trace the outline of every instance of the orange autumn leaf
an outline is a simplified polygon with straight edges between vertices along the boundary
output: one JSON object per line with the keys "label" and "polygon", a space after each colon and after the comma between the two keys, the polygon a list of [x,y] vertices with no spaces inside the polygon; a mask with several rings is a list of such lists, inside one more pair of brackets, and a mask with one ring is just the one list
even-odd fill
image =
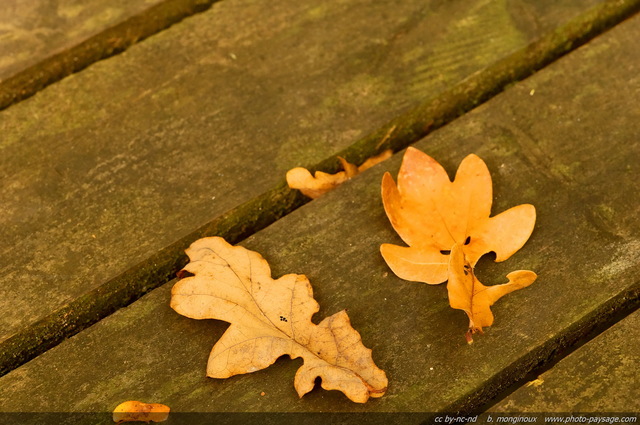
{"label": "orange autumn leaf", "polygon": [[449,266],[449,252],[454,244],[460,245],[472,267],[484,253],[495,252],[497,261],[505,260],[522,247],[532,233],[536,216],[534,206],[527,204],[519,205],[490,218],[492,199],[492,186],[491,177],[485,163],[475,155],[466,156],[460,166],[452,183],[443,167],[432,158],[411,146],[406,152],[399,172],[397,186],[389,172],[384,175],[382,183],[382,197],[385,210],[395,230],[409,247],[386,244],[381,245],[381,252],[389,267],[402,279],[438,285],[447,279]]}
{"label": "orange autumn leaf", "polygon": [[150,403],[145,403],[138,401],[127,401],[118,405],[113,412],[113,421],[117,423],[130,422],[162,422],[167,420],[170,410],[168,406],[162,404]]}
{"label": "orange autumn leaf", "polygon": [[354,402],[364,403],[371,397],[380,397],[386,392],[387,380],[385,373],[374,364],[370,350],[363,345],[359,333],[352,328],[346,312],[342,311],[325,319],[316,326],[310,319],[319,309],[318,303],[314,300],[310,283],[304,275],[289,274],[273,280],[268,262],[259,254],[239,246],[232,246],[219,236],[197,240],[186,252],[191,260],[184,270],[195,275],[181,280],[172,288],[171,307],[178,313],[194,319],[218,319],[232,324],[212,349],[207,366],[207,376],[215,378],[225,378],[264,369],[275,362],[280,356],[289,355],[292,359],[302,357],[305,361],[295,375],[294,385],[300,397],[313,389],[316,377],[321,377],[323,389],[341,391]]}
{"label": "orange autumn leaf", "polygon": [[483,327],[492,325],[494,317],[489,307],[503,296],[514,291],[528,286],[536,280],[537,276],[533,271],[520,270],[511,272],[507,276],[508,282],[500,285],[486,286],[479,281],[475,275],[473,267],[466,257],[461,246],[457,244],[451,248],[447,287],[451,308],[464,310],[469,319],[469,330],[467,334],[467,342],[472,343],[472,333],[481,332]]}
{"label": "orange autumn leaf", "polygon": [[385,151],[366,160],[362,165],[358,166],[350,163],[340,156],[338,158],[344,170],[334,174],[330,174],[317,170],[313,176],[306,168],[299,167],[289,170],[286,176],[287,183],[290,188],[299,190],[305,195],[313,199],[315,199],[319,197],[343,183],[347,180],[355,176],[369,168],[391,157],[393,153],[390,149]]}

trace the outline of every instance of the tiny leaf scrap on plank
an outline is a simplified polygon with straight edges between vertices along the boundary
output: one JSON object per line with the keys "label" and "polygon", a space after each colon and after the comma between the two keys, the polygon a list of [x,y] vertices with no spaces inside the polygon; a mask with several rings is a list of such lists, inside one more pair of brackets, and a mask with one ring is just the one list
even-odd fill
{"label": "tiny leaf scrap on plank", "polygon": [[385,373],[374,364],[370,350],[363,345],[360,335],[351,325],[346,312],[342,311],[326,318],[317,325],[310,320],[320,307],[314,299],[310,283],[304,275],[289,274],[273,280],[268,262],[258,253],[239,246],[232,246],[221,237],[208,237],[194,242],[187,251],[190,261],[183,269],[193,275],[179,281],[172,289],[171,307],[180,314],[195,319],[218,319],[232,324],[214,346],[208,361],[207,376],[214,378],[226,378],[263,369],[274,363],[280,356],[289,355],[292,359],[302,357],[305,361],[295,375],[294,385],[300,398],[313,389],[316,377],[321,377],[322,389],[342,391],[353,402],[364,403],[371,397],[381,397],[386,391],[388,382]]}
{"label": "tiny leaf scrap on plank", "polygon": [[312,176],[311,172],[305,168],[299,167],[289,170],[286,175],[287,182],[290,188],[299,190],[305,195],[313,199],[315,199],[319,197],[369,168],[391,157],[394,152],[390,149],[384,151],[378,155],[371,157],[359,166],[350,163],[341,157],[338,157],[344,171],[331,174],[320,171],[316,171]]}
{"label": "tiny leaf scrap on plank", "polygon": [[529,271],[512,272],[507,276],[509,283],[485,288],[477,279],[472,269],[483,254],[495,252],[497,261],[504,261],[521,248],[531,235],[536,219],[535,208],[529,204],[519,205],[490,218],[492,199],[492,180],[486,164],[478,157],[472,154],[463,159],[452,183],[443,167],[431,157],[411,146],[405,153],[396,184],[389,173],[385,173],[382,182],[382,196],[384,208],[393,227],[408,247],[386,244],[381,245],[381,254],[394,273],[402,279],[433,284],[438,284],[448,280],[448,291],[451,308],[464,309],[470,320],[467,342],[472,342],[472,334],[493,323],[493,316],[489,307],[504,294],[530,285],[536,278],[536,274]]}

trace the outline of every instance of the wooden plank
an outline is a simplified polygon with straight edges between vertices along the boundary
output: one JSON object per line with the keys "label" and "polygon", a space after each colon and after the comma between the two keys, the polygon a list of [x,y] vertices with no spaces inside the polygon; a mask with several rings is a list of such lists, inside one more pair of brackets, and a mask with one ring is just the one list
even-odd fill
{"label": "wooden plank", "polygon": [[463,336],[469,322],[464,312],[449,308],[445,285],[429,286],[399,280],[391,273],[378,252],[381,242],[402,243],[389,225],[379,199],[382,172],[397,172],[401,158],[399,154],[330,193],[304,206],[241,243],[261,253],[270,263],[274,277],[289,273],[307,274],[321,308],[317,320],[346,308],[365,345],[372,348],[374,361],[389,374],[389,393],[362,406],[349,402],[341,393],[315,390],[300,400],[293,389],[293,377],[301,361],[280,360],[265,370],[224,380],[206,379],[205,366],[210,349],[228,326],[213,320],[196,321],[179,316],[169,308],[170,282],[0,379],[0,405],[4,411],[108,411],[124,399],[139,399],[164,403],[181,412],[463,412],[479,408],[503,389],[621,309],[638,303],[640,292],[638,281],[638,202],[628,194],[639,192],[640,112],[640,59],[636,46],[640,31],[640,17],[633,18],[421,141],[416,146],[439,160],[451,174],[465,155],[474,152],[486,160],[494,181],[494,214],[521,203],[534,203],[539,216],[531,240],[512,258],[500,264],[482,260],[476,270],[485,284],[502,283],[508,271],[531,268],[540,276],[532,286],[504,297],[493,308],[497,321],[469,346]]}
{"label": "wooden plank", "polygon": [[[468,108],[607,25],[636,10],[640,2],[606,1],[586,10],[594,1],[567,0],[559,15],[555,6],[512,9],[514,2],[478,2],[472,8],[467,1],[425,3],[417,0],[392,6],[351,0],[330,7],[310,4],[234,1],[230,0],[134,46],[123,54],[99,63],[0,113],[0,176],[3,186],[0,228],[2,276],[0,283],[0,371],[7,371],[170,279],[183,263],[182,250],[201,234],[220,234],[235,241],[264,226],[299,205],[302,199],[284,188],[283,177],[288,168],[323,161],[346,149],[352,161],[375,150],[388,132],[387,144],[398,149]],[[401,113],[402,118],[391,132],[383,126]]]}
{"label": "wooden plank", "polygon": [[216,0],[117,0],[113,1],[95,0],[82,1],[60,0],[54,2],[43,0],[8,0],[3,2],[0,20],[0,105],[2,109],[33,94],[44,87],[99,60],[120,52],[136,42],[164,29],[188,16],[207,9]]}
{"label": "wooden plank", "polygon": [[640,392],[637,364],[640,357],[640,312],[635,312],[581,347],[539,377],[538,380],[517,390],[489,410],[491,413],[526,412],[574,412],[619,413],[623,412],[636,413],[640,410],[640,403],[637,396]]}

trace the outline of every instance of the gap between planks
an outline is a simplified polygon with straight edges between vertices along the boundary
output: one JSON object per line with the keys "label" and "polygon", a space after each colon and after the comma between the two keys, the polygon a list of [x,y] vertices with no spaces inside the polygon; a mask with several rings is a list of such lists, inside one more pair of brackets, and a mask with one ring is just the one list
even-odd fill
{"label": "gap between planks", "polygon": [[499,376],[494,377],[494,385],[487,385],[484,392],[470,395],[464,405],[451,405],[448,411],[458,411],[468,415],[484,413],[513,393],[555,366],[561,361],[633,313],[640,307],[640,282],[637,282],[633,287],[609,300],[583,320],[572,324],[542,346],[516,361]]}

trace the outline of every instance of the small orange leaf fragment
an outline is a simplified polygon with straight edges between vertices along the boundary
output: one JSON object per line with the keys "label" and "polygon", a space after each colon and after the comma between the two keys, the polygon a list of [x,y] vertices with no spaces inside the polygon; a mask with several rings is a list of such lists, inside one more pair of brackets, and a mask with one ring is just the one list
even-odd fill
{"label": "small orange leaf fragment", "polygon": [[526,387],[532,387],[530,386],[537,387],[543,385],[544,381],[544,379],[540,377],[537,378],[537,379],[527,382]]}
{"label": "small orange leaf fragment", "polygon": [[294,168],[288,171],[286,177],[289,188],[300,190],[305,195],[313,199],[317,198],[369,168],[391,157],[393,153],[392,150],[386,150],[381,153],[366,160],[362,165],[358,166],[350,163],[340,156],[338,158],[344,170],[334,174],[330,174],[317,170],[313,176],[307,169],[300,167]]}
{"label": "small orange leaf fragment", "polygon": [[393,152],[390,148],[378,154],[369,158],[363,163],[358,167],[358,172],[362,172],[393,156]]}
{"label": "small orange leaf fragment", "polygon": [[180,314],[195,319],[218,319],[232,324],[214,346],[207,365],[207,376],[214,378],[226,378],[263,369],[274,363],[282,354],[294,358],[302,357],[304,362],[295,375],[294,385],[300,397],[312,390],[317,377],[321,377],[323,389],[341,391],[354,402],[364,403],[371,397],[380,397],[386,392],[387,380],[385,373],[374,364],[370,350],[363,345],[360,335],[351,325],[347,314],[344,310],[324,319],[317,326],[310,319],[320,308],[314,299],[310,283],[304,275],[289,274],[273,280],[268,262],[259,254],[239,246],[232,246],[220,237],[208,237],[194,242],[187,251],[190,261],[184,269],[194,275],[183,279],[172,288],[171,307]]}
{"label": "small orange leaf fragment", "polygon": [[349,179],[355,176],[360,173],[359,167],[354,164],[349,163],[347,160],[340,156],[338,156],[338,159],[342,166],[346,175],[347,179]]}
{"label": "small orange leaf fragment", "polygon": [[307,169],[301,167],[297,167],[288,171],[286,175],[287,182],[290,188],[299,190],[305,195],[313,199],[317,198],[345,182],[348,178],[344,170],[335,174],[330,174],[320,171],[316,171],[313,177]]}
{"label": "small orange leaf fragment", "polygon": [[113,412],[113,421],[117,423],[130,422],[162,422],[167,420],[170,410],[168,406],[162,404],[150,403],[145,403],[138,401],[127,401],[118,405]]}
{"label": "small orange leaf fragment", "polygon": [[492,186],[491,177],[485,163],[474,154],[467,156],[460,165],[452,183],[444,168],[431,157],[410,146],[406,152],[399,172],[397,186],[389,173],[385,174],[382,181],[382,197],[385,210],[394,229],[409,247],[383,244],[380,249],[384,259],[397,276],[406,280],[437,284],[444,282],[447,278],[450,249],[455,244],[461,245],[472,267],[484,253],[496,252],[496,261],[504,261],[522,247],[532,233],[536,217],[535,208],[528,204],[516,206],[494,217],[490,217],[492,201]]}
{"label": "small orange leaf fragment", "polygon": [[537,276],[533,271],[520,270],[511,272],[507,275],[508,283],[490,286],[483,285],[475,276],[473,267],[467,259],[461,246],[456,244],[451,249],[447,288],[451,308],[464,310],[469,319],[469,330],[466,335],[468,343],[473,343],[472,334],[478,332],[482,333],[482,327],[493,325],[494,317],[489,307],[503,296],[514,291],[528,286],[536,280]]}

